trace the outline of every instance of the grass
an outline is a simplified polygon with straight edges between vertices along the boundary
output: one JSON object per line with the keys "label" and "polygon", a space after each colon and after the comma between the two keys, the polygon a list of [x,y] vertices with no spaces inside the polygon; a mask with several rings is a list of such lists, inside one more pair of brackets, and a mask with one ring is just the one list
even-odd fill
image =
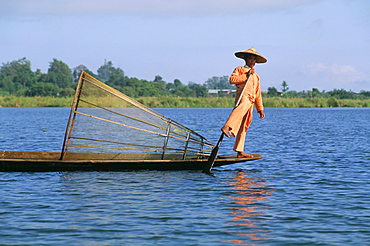
{"label": "grass", "polygon": [[276,97],[272,98],[264,98],[264,106],[267,107],[370,107],[370,99],[365,99],[361,100],[355,99],[347,99],[325,98],[279,98]]}
{"label": "grass", "polygon": [[[136,100],[145,105],[152,108],[165,107],[173,107],[184,108],[189,107],[193,108],[200,107],[234,107],[234,98],[230,97],[210,97],[204,98],[182,97],[173,97],[165,96],[163,97],[146,97],[136,98]],[[370,107],[370,99],[357,100],[351,99],[321,98],[286,98],[275,97],[271,98],[263,98],[265,108],[266,107]],[[68,98],[56,97],[24,97],[6,96],[4,97],[0,97],[0,107],[70,107],[73,100],[72,96]],[[125,105],[108,97],[102,97],[97,99],[107,107],[124,107]]]}

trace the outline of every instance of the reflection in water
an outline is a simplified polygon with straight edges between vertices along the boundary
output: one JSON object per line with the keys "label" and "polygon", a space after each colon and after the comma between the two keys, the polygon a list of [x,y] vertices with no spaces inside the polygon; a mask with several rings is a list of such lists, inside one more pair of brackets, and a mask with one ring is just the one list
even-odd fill
{"label": "reflection in water", "polygon": [[233,187],[232,192],[233,194],[229,197],[232,201],[232,221],[233,229],[228,231],[237,235],[239,239],[231,240],[229,242],[241,245],[249,245],[267,240],[266,236],[270,232],[261,225],[262,219],[266,205],[268,196],[272,194],[272,191],[266,183],[267,179],[265,179],[254,177],[248,177],[244,172],[239,172],[232,182],[230,183]]}

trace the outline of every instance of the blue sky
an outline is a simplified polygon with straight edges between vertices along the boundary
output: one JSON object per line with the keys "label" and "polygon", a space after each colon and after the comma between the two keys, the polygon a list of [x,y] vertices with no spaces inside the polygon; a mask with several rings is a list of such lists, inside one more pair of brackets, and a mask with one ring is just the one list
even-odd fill
{"label": "blue sky", "polygon": [[370,1],[365,0],[177,0],[8,0],[0,0],[0,64],[26,57],[31,61],[33,70],[40,69],[46,73],[52,58],[60,59],[72,68],[82,64],[94,72],[107,60],[113,62],[114,66],[122,68],[127,76],[150,80],[159,75],[168,82],[178,79],[184,83],[193,82],[203,84],[209,77],[229,75],[236,66],[243,65],[243,61],[233,56],[235,52],[253,47],[268,59],[268,63],[256,65],[256,70],[261,77],[262,91],[272,86],[280,90],[282,81],[287,81],[290,90],[302,91],[317,88],[321,90],[344,89],[358,92],[362,90],[370,91],[370,60],[368,56],[370,52]]}

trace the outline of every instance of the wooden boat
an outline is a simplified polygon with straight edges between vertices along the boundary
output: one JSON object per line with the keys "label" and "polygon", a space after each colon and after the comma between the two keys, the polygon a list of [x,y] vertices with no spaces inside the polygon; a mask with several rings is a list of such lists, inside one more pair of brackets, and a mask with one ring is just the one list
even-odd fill
{"label": "wooden boat", "polygon": [[[13,151],[0,151],[0,171],[34,172],[53,171],[113,171],[146,169],[151,170],[206,170],[210,167],[208,161],[214,145],[208,140],[196,132],[171,119],[164,116],[94,78],[86,72],[82,72],[79,79],[71,108],[61,152],[35,152]],[[254,160],[263,158],[258,154],[253,154],[252,158],[238,158],[234,155],[218,155],[211,166],[215,167]]]}
{"label": "wooden boat", "polygon": [[[177,159],[178,156],[174,156],[174,159],[160,160],[155,154],[142,156],[140,154],[128,156],[113,155],[109,156],[99,156],[102,154],[82,153],[74,153],[70,159],[66,159],[60,160],[60,152],[32,152],[10,151],[0,151],[0,171],[5,172],[43,172],[66,171],[113,171],[136,170],[203,170],[207,164],[208,158],[198,159],[198,157],[182,159]],[[215,161],[213,167],[217,167],[235,163],[249,161],[263,158],[257,154],[253,154],[253,158],[236,158],[236,155],[219,155]]]}

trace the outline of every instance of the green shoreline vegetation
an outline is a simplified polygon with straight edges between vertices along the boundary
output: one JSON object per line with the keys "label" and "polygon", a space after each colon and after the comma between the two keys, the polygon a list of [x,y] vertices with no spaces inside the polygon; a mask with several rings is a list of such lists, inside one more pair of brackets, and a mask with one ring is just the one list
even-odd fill
{"label": "green shoreline vegetation", "polygon": [[[236,87],[230,84],[228,75],[219,77],[213,76],[202,84],[191,82],[184,84],[176,78],[173,82],[166,82],[159,74],[151,81],[126,76],[122,68],[114,67],[111,61],[106,61],[97,69],[97,73],[92,72],[85,65],[80,65],[72,69],[65,63],[54,58],[49,67],[47,73],[42,73],[40,69],[31,71],[31,62],[25,58],[5,63],[0,66],[0,107],[70,107],[79,76],[83,71],[132,98],[151,108],[166,107],[233,107]],[[269,87],[263,93],[264,107],[370,107],[370,91],[363,90],[358,93],[341,89],[334,89],[328,92],[320,91],[315,87],[311,90],[298,92],[289,90],[287,82],[283,80],[280,91],[274,87]],[[111,98],[105,98],[99,94],[99,99],[108,107],[121,107],[123,104],[115,105]]]}
{"label": "green shoreline vegetation", "polygon": [[[168,107],[183,108],[210,107],[233,107],[234,102],[234,98],[230,97],[209,97],[205,98],[187,97],[178,97],[165,96],[161,97],[140,97],[135,99],[145,105],[152,108],[164,108]],[[266,97],[263,99],[265,107],[300,107],[304,108],[313,107],[370,107],[370,99],[347,99],[325,98],[292,98],[270,97]],[[7,96],[5,97],[0,97],[0,107],[70,107],[74,97],[25,97]],[[113,107],[116,105],[111,105],[108,99],[102,97],[101,101],[106,101],[105,105],[108,107]]]}

